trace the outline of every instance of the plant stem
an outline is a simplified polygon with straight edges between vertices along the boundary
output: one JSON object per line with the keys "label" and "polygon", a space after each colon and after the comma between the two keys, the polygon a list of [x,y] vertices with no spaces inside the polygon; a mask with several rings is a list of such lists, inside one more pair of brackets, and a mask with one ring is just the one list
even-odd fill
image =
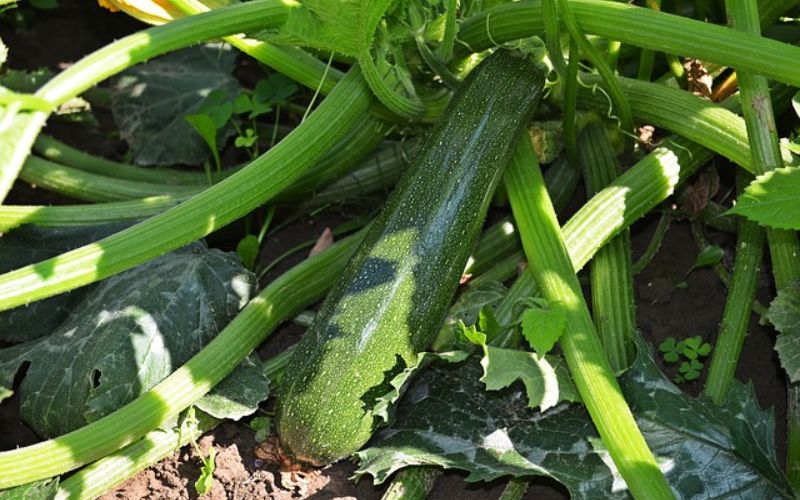
{"label": "plant stem", "polygon": [[524,496],[528,489],[530,481],[525,478],[512,478],[507,484],[498,500],[521,500]]}
{"label": "plant stem", "polygon": [[566,327],[560,339],[560,344],[579,393],[606,447],[634,497],[643,499],[674,498],[668,485],[634,420],[605,356],[602,345],[593,324],[564,241],[529,138],[525,137],[519,144],[505,174],[504,180],[511,206],[529,262],[529,269],[546,299],[563,303],[567,312]]}
{"label": "plant stem", "polygon": [[398,472],[382,497],[382,500],[424,500],[432,489],[436,481],[442,473],[440,468],[430,466],[417,466],[405,468]]}
{"label": "plant stem", "polygon": [[281,142],[237,173],[170,210],[97,242],[63,254],[49,261],[51,272],[46,274],[38,272],[42,263],[22,268],[0,276],[0,311],[84,285],[120,272],[202,237],[244,215],[270,199],[290,185],[334,145],[361,119],[371,103],[371,97],[358,69],[355,65],[347,76],[310,116]]}
{"label": "plant stem", "polygon": [[[760,270],[764,239],[764,232],[758,224],[740,216],[738,220],[738,236],[735,263],[718,337],[716,342],[704,388],[704,394],[717,404],[722,404],[733,380],[736,368],[748,328]],[[742,189],[752,177],[741,173],[738,177]]]}
{"label": "plant stem", "polygon": [[[55,105],[61,104],[85,91],[97,83],[129,67],[159,55],[202,41],[234,33],[281,25],[290,6],[279,0],[260,0],[230,6],[202,15],[182,19],[132,34],[98,50],[68,68],[39,89],[34,95]],[[2,132],[6,145],[13,145],[12,149],[0,152],[0,202],[5,199],[49,113],[40,110],[17,114],[11,129]]]}
{"label": "plant stem", "polygon": [[115,451],[162,425],[205,394],[229,373],[282,322],[300,312],[308,305],[321,298],[340,273],[363,236],[363,232],[345,239],[293,268],[270,284],[239,313],[211,343],[154,388],[111,414],[63,436],[26,447],[0,453],[0,489],[58,475]]}
{"label": "plant stem", "polygon": [[[148,433],[140,439],[121,449],[108,455],[73,474],[60,484],[55,499],[90,500],[102,495],[139,472],[157,463],[178,449],[200,438],[202,434],[211,430],[223,422],[196,409],[197,425],[189,428],[185,426],[168,430],[160,429]],[[265,362],[262,370],[269,380],[271,388],[277,385],[293,348],[289,348]]]}
{"label": "plant stem", "polygon": [[[762,174],[783,165],[770,96],[769,84],[766,78],[741,66],[735,66],[742,99],[743,111],[747,127],[753,166],[756,174]],[[768,228],[766,232],[771,257],[776,288],[779,292],[800,278],[800,245],[795,232]],[[789,402],[787,410],[788,429],[787,476],[795,491],[800,491],[800,413],[795,403],[800,397],[800,386],[791,383],[787,389]],[[755,0],[726,0],[726,8],[729,20],[735,29],[754,35],[760,35],[758,8]]]}
{"label": "plant stem", "polygon": [[[634,352],[632,339],[635,331],[635,311],[631,262],[630,234],[628,229],[624,229],[604,246],[600,248],[590,263],[590,275],[592,306],[594,321],[610,365],[614,373],[620,373],[628,367],[633,360]],[[587,136],[580,151],[586,187],[587,197],[593,196],[612,183],[619,173],[615,155],[601,124],[589,124],[583,132]]]}
{"label": "plant stem", "polygon": [[[800,67],[795,63],[800,57],[800,48],[727,28],[645,8],[601,0],[570,0],[569,6],[583,32],[621,41],[622,43],[684,56],[756,72],[769,78],[800,87]],[[480,51],[498,44],[545,33],[542,15],[542,2],[535,0],[509,3],[488,11],[479,13],[464,21],[460,26],[459,37],[465,47]]]}
{"label": "plant stem", "polygon": [[653,259],[659,250],[664,238],[670,227],[672,220],[672,216],[667,213],[662,214],[652,237],[647,247],[641,256],[636,262],[632,264],[632,274],[635,276],[639,274]]}

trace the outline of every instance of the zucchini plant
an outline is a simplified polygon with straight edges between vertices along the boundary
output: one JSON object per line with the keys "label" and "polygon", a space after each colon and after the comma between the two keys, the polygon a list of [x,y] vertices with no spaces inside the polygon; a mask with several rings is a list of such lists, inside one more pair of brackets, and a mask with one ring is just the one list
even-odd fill
{"label": "zucchini plant", "polygon": [[[263,435],[267,394],[276,395],[274,465],[292,473],[354,457],[377,484],[395,476],[385,498],[429,496],[443,468],[466,471],[468,481],[509,480],[501,498],[521,498],[536,475],[556,479],[576,498],[794,497],[800,485],[798,274],[800,99],[794,94],[800,77],[796,0],[646,2],[645,7],[605,0],[439,1],[114,0],[101,3],[155,26],[132,32],[53,74],[10,69],[24,45],[0,42],[0,402],[43,440],[0,452],[0,497],[94,498],[226,420],[256,419]],[[713,350],[692,332],[639,331],[642,288],[659,282],[647,273],[666,250],[679,252],[670,239],[686,219],[715,252],[715,270],[733,276],[721,285],[727,298]],[[754,310],[776,331],[777,358],[787,378],[787,432],[779,431],[745,379]],[[292,320],[307,330],[298,343],[264,363],[255,352],[285,321]],[[660,345],[668,361],[687,356],[686,383],[679,389],[662,373],[651,352]],[[681,186],[710,161],[722,173],[717,181]],[[690,292],[702,268],[677,278],[665,296]],[[334,230],[308,236],[301,227],[313,220],[327,220]],[[214,459],[206,459],[198,491],[213,487]],[[116,124],[91,132],[71,112]],[[639,245],[647,224],[659,220],[650,245]],[[2,1],[0,23],[22,23]],[[101,129],[111,147],[86,146]],[[695,357],[708,355],[711,363],[705,379]],[[759,280],[759,269],[770,270],[773,281]],[[582,176],[587,194],[575,193]],[[298,257],[315,240],[311,256]]]}

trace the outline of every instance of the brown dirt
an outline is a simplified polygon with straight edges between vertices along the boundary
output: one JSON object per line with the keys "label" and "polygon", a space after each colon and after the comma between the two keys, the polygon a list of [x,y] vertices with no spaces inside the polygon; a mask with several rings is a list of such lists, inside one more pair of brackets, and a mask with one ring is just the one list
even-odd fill
{"label": "brown dirt", "polygon": [[[713,345],[726,293],[713,271],[704,268],[689,274],[684,288],[675,288],[694,260],[697,251],[686,223],[675,223],[656,258],[643,272],[636,282],[638,324],[647,338],[657,346],[666,336],[701,335]],[[11,48],[9,65],[18,68],[50,67],[56,70],[110,41],[141,27],[139,23],[121,15],[112,15],[90,3],[62,0],[58,11],[38,13],[28,30],[12,30],[7,22],[0,21],[1,38]],[[204,455],[212,445],[217,451],[214,487],[204,499],[294,498],[297,493],[286,487],[276,468],[259,462],[254,455],[255,441],[253,432],[243,423],[225,423],[201,439],[199,443]],[[779,456],[784,454],[785,384],[772,347],[774,332],[758,325],[754,317],[737,374],[740,380],[752,380],[762,405],[775,408]],[[106,494],[102,499],[197,498],[193,485],[200,472],[200,461],[191,447],[185,447]],[[348,479],[354,471],[354,464],[342,462],[324,470],[310,482],[305,497],[310,498],[380,498],[384,487],[376,487],[365,481],[356,484]],[[346,220],[349,214],[328,212],[312,219],[302,219],[269,240],[262,257],[266,262],[297,244],[317,237],[324,228]],[[503,487],[503,481],[477,485],[465,483],[461,474],[449,472],[438,481],[430,497],[435,500],[497,498]],[[104,128],[63,127],[56,124],[49,130],[64,140],[90,151],[111,156],[119,153],[119,146]],[[14,398],[0,406],[0,450],[35,442],[36,436],[19,421],[18,401]],[[295,325],[284,325],[258,351],[264,360],[293,344],[303,332]],[[535,479],[525,499],[567,498],[564,488],[549,479]],[[651,216],[633,228],[634,253],[638,255],[648,242],[657,221]],[[20,185],[15,191],[14,200],[40,199],[41,193]],[[765,279],[758,295],[764,304],[772,293]],[[278,273],[305,256],[307,249],[277,268]],[[731,238],[713,234],[711,238],[730,249]],[[698,392],[701,382],[685,385],[688,392]],[[228,246],[222,233],[215,238],[217,244]],[[101,114],[101,122],[108,124],[108,117]]]}

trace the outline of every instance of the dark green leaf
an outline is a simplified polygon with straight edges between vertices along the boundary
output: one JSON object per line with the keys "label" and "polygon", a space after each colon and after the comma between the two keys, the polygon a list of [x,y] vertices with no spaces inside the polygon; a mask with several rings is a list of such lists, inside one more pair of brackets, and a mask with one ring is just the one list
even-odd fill
{"label": "dark green leaf", "polygon": [[272,73],[265,79],[258,82],[254,90],[254,101],[270,106],[278,105],[282,104],[298,90],[298,86],[294,81],[280,73]]}
{"label": "dark green leaf", "polygon": [[775,345],[781,364],[792,382],[800,382],[800,282],[795,282],[780,291],[769,307],[766,317],[780,333],[776,340]]}
{"label": "dark green leaf", "polygon": [[[56,228],[41,228],[29,225],[22,226],[0,237],[0,272],[6,272],[53,257],[62,253],[95,241],[125,228],[129,224],[103,224],[105,225]],[[69,292],[0,313],[0,340],[7,342],[20,342],[33,340],[50,333],[57,328],[95,285],[90,285]],[[45,276],[49,273],[45,267],[39,270]]]}
{"label": "dark green leaf", "polygon": [[103,281],[91,292],[53,334],[35,341],[0,350],[0,386],[9,387],[20,365],[26,361],[32,363],[20,387],[22,418],[43,436],[61,435],[106,415],[150,389],[210,342],[247,301],[254,282],[253,275],[243,269],[237,256],[206,248],[203,244],[196,243]]}
{"label": "dark green leaf", "polygon": [[246,268],[250,270],[254,270],[260,250],[260,245],[257,235],[249,234],[240,240],[236,247],[236,251]]}
{"label": "dark green leaf", "polygon": [[[210,46],[203,46],[178,51],[126,70],[115,82],[112,91],[112,110],[121,135],[131,148],[133,162],[146,165],[200,164],[210,156],[206,142],[198,135],[184,118],[188,115],[202,113],[200,109],[205,102],[207,107],[214,103],[206,103],[207,96],[217,90],[232,111],[231,103],[242,89],[232,74],[236,55],[233,51]],[[215,135],[214,142],[221,144],[233,131],[227,127],[221,137]]]}
{"label": "dark green leaf", "polygon": [[774,170],[759,176],[739,195],[736,205],[726,213],[742,215],[762,225],[777,228],[785,229],[800,230],[800,206],[797,202],[800,197],[800,169],[793,167],[786,167]]}
{"label": "dark green leaf", "polygon": [[725,253],[724,249],[716,245],[709,245],[702,250],[697,256],[692,268],[693,269],[714,265],[720,262]]}
{"label": "dark green leaf", "polygon": [[237,114],[241,114],[249,112],[253,109],[253,104],[250,98],[247,94],[239,94],[236,98],[233,103],[233,112]]}
{"label": "dark green leaf", "polygon": [[[502,391],[484,392],[474,379],[482,370],[476,361],[455,367],[433,364],[417,376],[398,407],[394,425],[376,434],[369,447],[358,453],[361,463],[358,474],[371,474],[380,483],[396,470],[413,465],[435,465],[469,472],[468,481],[486,481],[509,475],[518,476],[547,475],[565,484],[574,498],[626,498],[624,481],[609,467],[610,460],[583,405],[562,403],[544,412],[529,408],[526,395],[515,385]],[[620,379],[622,389],[650,446],[679,498],[792,498],[792,492],[775,457],[774,424],[771,412],[758,409],[753,389],[735,383],[724,407],[719,407],[704,399],[694,399],[683,393],[664,377],[647,354],[643,353]]]}
{"label": "dark green leaf", "polygon": [[668,352],[663,355],[663,359],[667,362],[674,363],[678,361],[679,359],[679,355],[678,353],[674,351],[669,351],[671,352]]}
{"label": "dark green leaf", "polygon": [[229,375],[220,383],[213,388],[210,392],[194,403],[195,406],[204,412],[218,419],[225,419],[238,420],[255,412],[261,403],[269,397],[269,379],[263,374],[263,364],[257,356],[251,356],[246,359]]}
{"label": "dark green leaf", "polygon": [[203,100],[198,109],[198,114],[206,114],[211,118],[216,129],[222,129],[229,121],[233,113],[234,106],[230,99],[229,93],[218,89],[213,91]]}
{"label": "dark green leaf", "polygon": [[675,350],[676,346],[674,337],[667,337],[659,346],[659,350],[662,352],[667,353]]}
{"label": "dark green leaf", "polygon": [[58,8],[58,0],[28,0],[28,3],[33,7],[37,9],[44,10],[52,10]]}
{"label": "dark green leaf", "polygon": [[524,312],[522,316],[522,333],[536,353],[542,356],[548,353],[554,346],[556,342],[563,332],[566,322],[566,312],[562,304],[556,302],[548,304],[547,308],[531,308]]}
{"label": "dark green leaf", "polygon": [[56,494],[58,490],[59,479],[58,477],[26,484],[9,489],[0,492],[0,499],[5,500],[50,500],[56,498]]}

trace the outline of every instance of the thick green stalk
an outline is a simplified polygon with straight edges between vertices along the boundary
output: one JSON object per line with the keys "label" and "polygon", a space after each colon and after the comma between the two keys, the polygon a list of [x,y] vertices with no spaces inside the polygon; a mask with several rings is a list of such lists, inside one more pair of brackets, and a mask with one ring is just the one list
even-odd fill
{"label": "thick green stalk", "polygon": [[35,206],[5,205],[0,206],[0,232],[5,232],[24,224],[31,224],[49,227],[86,225],[143,219],[155,215],[175,206],[189,197],[164,195],[137,200],[79,205],[60,205],[56,206],[44,205]]}
{"label": "thick green stalk", "polygon": [[48,161],[35,156],[30,156],[25,162],[19,178],[35,186],[85,201],[100,202],[130,200],[162,195],[190,195],[200,193],[204,187],[193,183],[188,185],[161,184],[112,178],[88,172]]}
{"label": "thick green stalk", "polygon": [[[121,449],[108,455],[76,472],[60,483],[55,499],[90,500],[100,496],[139,472],[159,462],[164,458],[178,449],[198,439],[202,434],[215,428],[221,421],[207,415],[200,411],[196,411],[197,425],[183,425],[179,428],[166,430],[162,429],[151,431],[140,439]],[[271,388],[277,385],[291,353],[291,347],[263,363],[263,372],[269,380]]]}
{"label": "thick green stalk", "polygon": [[211,343],[151,390],[111,414],[68,434],[23,448],[0,453],[0,489],[54,476],[66,472],[117,450],[162,425],[205,394],[228,374],[282,322],[300,312],[308,305],[321,298],[329,287],[338,276],[362,238],[363,232],[356,236],[348,238],[296,266],[269,285],[240,312]]}
{"label": "thick green stalk", "polygon": [[[110,160],[76,149],[45,134],[39,134],[33,146],[33,151],[50,161],[96,174],[122,179],[159,184],[178,184],[182,185],[193,184],[204,186],[208,185],[208,176],[204,173],[165,168],[146,168]],[[232,172],[212,173],[212,180],[220,180]]]}
{"label": "thick green stalk", "polygon": [[[613,70],[597,48],[587,39],[581,26],[575,17],[567,0],[559,0],[559,14],[570,34],[572,40],[576,42],[582,54],[590,61],[605,83],[619,119],[622,130],[629,133],[633,132],[633,120],[631,110],[626,98],[618,83]],[[572,52],[574,44],[571,48],[570,58],[577,56],[577,50],[574,56]],[[577,65],[573,71],[577,72]]]}
{"label": "thick green stalk", "polygon": [[438,467],[417,466],[403,469],[397,473],[382,497],[382,500],[425,500],[432,489],[436,481],[443,472]]}
{"label": "thick green stalk", "polygon": [[[717,404],[722,404],[733,380],[736,368],[749,325],[752,307],[758,282],[763,251],[764,230],[756,223],[741,216],[738,220],[738,235],[735,264],[720,328],[704,388],[704,394]],[[740,183],[742,189],[752,177],[742,173],[738,176],[745,181]]]}
{"label": "thick green stalk", "polygon": [[507,484],[498,500],[521,500],[527,491],[531,480],[524,478],[512,478]]}
{"label": "thick green stalk", "polygon": [[[755,174],[762,174],[783,165],[770,96],[769,84],[766,78],[757,72],[751,72],[749,68],[734,65],[737,73],[750,146]],[[800,278],[800,245],[795,232],[768,228],[766,232],[771,258],[776,288],[780,291]],[[800,397],[800,386],[791,383],[787,389],[789,402],[787,410],[788,429],[787,476],[794,489],[800,492],[800,413],[795,403]],[[736,29],[752,35],[760,35],[758,8],[755,0],[726,0],[726,8],[729,21]]]}
{"label": "thick green stalk", "polygon": [[[84,285],[118,273],[202,237],[244,215],[270,199],[290,185],[343,137],[361,119],[371,103],[371,96],[356,65],[348,75],[309,117],[282,141],[237,173],[174,208],[102,240],[40,263],[25,267],[0,276],[0,311]],[[44,268],[48,269],[48,273],[39,272]]]}
{"label": "thick green stalk", "polygon": [[[283,22],[290,5],[279,0],[261,0],[232,5],[200,16],[194,16],[135,33],[106,46],[79,61],[55,77],[37,91],[35,96],[56,105],[62,104],[103,80],[129,67],[157,56],[201,41],[235,33],[277,26]],[[18,114],[12,130],[3,130],[3,134],[9,142],[13,141],[13,149],[2,153],[0,160],[0,202],[5,199],[49,113],[41,111],[31,111]]]}
{"label": "thick green stalk", "polygon": [[[623,43],[753,71],[772,79],[800,87],[800,67],[795,63],[800,57],[800,48],[727,28],[641,7],[603,0],[570,0],[570,8],[577,22],[586,33],[618,40]],[[464,47],[477,51],[489,48],[497,44],[545,33],[542,15],[542,2],[536,0],[508,3],[494,9],[474,15],[461,24],[459,35]]]}
{"label": "thick green stalk", "polygon": [[[634,357],[633,336],[636,328],[632,270],[631,264],[630,234],[628,229],[624,229],[597,252],[590,264],[590,278],[593,316],[611,368],[616,373],[620,373],[630,365]],[[614,181],[619,173],[615,154],[606,136],[602,124],[591,124],[582,132],[587,136],[580,151],[587,197],[592,197]]]}
{"label": "thick green stalk", "polygon": [[519,144],[505,174],[504,181],[513,213],[529,263],[529,269],[546,299],[559,302],[565,307],[567,316],[565,329],[560,338],[560,344],[577,389],[608,451],[634,497],[645,499],[674,498],[672,493],[637,425],[612,372],[585,301],[543,180],[530,139],[525,137]]}

